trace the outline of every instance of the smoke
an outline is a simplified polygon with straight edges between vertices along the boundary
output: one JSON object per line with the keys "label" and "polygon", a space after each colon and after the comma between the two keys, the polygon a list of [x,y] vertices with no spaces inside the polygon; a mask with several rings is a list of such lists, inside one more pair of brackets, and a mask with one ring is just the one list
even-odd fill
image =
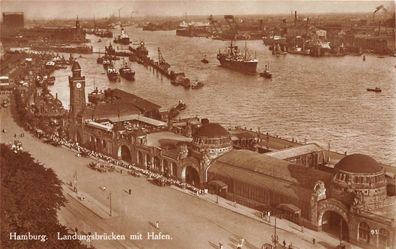
{"label": "smoke", "polygon": [[382,10],[386,12],[388,10],[382,5],[379,6],[375,8],[377,9],[372,13],[375,14],[377,12],[382,9]]}

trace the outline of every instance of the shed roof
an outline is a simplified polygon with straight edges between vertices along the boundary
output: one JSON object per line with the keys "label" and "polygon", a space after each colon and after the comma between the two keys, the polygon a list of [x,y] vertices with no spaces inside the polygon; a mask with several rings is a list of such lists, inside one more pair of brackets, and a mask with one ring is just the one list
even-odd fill
{"label": "shed roof", "polygon": [[119,89],[111,89],[113,96],[117,98],[122,102],[130,103],[134,104],[137,108],[145,112],[148,111],[156,111],[158,110],[162,107],[138,96],[124,91]]}
{"label": "shed roof", "polygon": [[307,154],[314,152],[323,151],[323,148],[318,145],[314,143],[309,143],[311,144],[308,144],[296,147],[289,148],[273,152],[266,153],[266,155],[280,159],[288,159]]}
{"label": "shed roof", "polygon": [[[332,174],[322,171],[292,164],[284,160],[283,160],[263,154],[247,150],[232,150],[218,158],[209,169],[209,171],[214,170],[218,167],[229,168],[228,171],[236,169],[240,170],[241,176],[239,177],[245,178],[241,175],[257,175],[258,179],[261,177],[268,177],[272,179],[272,183],[280,182],[282,181],[291,184],[296,184],[300,186],[312,190],[317,180],[322,180],[327,187],[332,178]],[[253,182],[253,178],[246,177],[245,181]]]}

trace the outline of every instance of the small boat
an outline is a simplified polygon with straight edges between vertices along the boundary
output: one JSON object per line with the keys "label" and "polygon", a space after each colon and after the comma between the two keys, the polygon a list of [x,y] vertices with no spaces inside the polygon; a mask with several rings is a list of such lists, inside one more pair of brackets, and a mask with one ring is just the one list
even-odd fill
{"label": "small boat", "polygon": [[191,88],[194,89],[198,89],[203,87],[204,85],[204,83],[197,80],[196,82],[195,80],[195,82],[191,84]]}
{"label": "small boat", "polygon": [[105,70],[107,70],[107,68],[111,65],[111,61],[107,59],[103,59],[102,63]]}
{"label": "small boat", "polygon": [[375,88],[367,88],[367,91],[377,92],[376,93],[382,92],[381,88],[377,87]]}
{"label": "small boat", "polygon": [[113,82],[118,81],[119,77],[119,75],[115,68],[111,66],[109,68],[108,66],[107,72],[107,76],[109,80]]}
{"label": "small boat", "polygon": [[269,68],[268,64],[267,66],[266,64],[265,67],[264,71],[260,73],[260,76],[268,79],[272,78],[272,73],[270,73]]}
{"label": "small boat", "polygon": [[190,88],[191,86],[190,79],[188,78],[184,78],[182,82],[181,81],[181,85],[185,88]]}
{"label": "small boat", "polygon": [[207,64],[209,62],[206,58],[206,54],[203,59],[202,58],[201,62]]}
{"label": "small boat", "polygon": [[134,80],[135,73],[136,72],[132,70],[130,66],[125,62],[121,68],[119,70],[120,76],[128,80]]}
{"label": "small boat", "polygon": [[181,100],[179,100],[179,102],[175,107],[175,109],[181,111],[181,110],[185,110],[186,108],[186,104]]}

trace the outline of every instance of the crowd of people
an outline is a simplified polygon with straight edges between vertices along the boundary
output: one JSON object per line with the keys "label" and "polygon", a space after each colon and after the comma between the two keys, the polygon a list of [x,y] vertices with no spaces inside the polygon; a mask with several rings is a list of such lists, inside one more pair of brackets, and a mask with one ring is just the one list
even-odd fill
{"label": "crowd of people", "polygon": [[171,178],[164,174],[156,173],[149,170],[138,167],[136,163],[130,163],[120,160],[118,160],[109,156],[86,148],[82,146],[78,143],[74,141],[65,139],[58,136],[54,134],[46,134],[41,130],[31,127],[31,130],[34,135],[40,138],[44,138],[50,140],[53,144],[55,143],[66,147],[75,151],[80,155],[85,155],[90,157],[107,163],[116,166],[121,167],[126,170],[134,173],[138,173],[152,179],[162,178],[160,180],[164,181],[170,185],[174,185],[178,187],[192,191],[195,193],[202,194],[203,190],[189,184],[183,182],[177,179]]}

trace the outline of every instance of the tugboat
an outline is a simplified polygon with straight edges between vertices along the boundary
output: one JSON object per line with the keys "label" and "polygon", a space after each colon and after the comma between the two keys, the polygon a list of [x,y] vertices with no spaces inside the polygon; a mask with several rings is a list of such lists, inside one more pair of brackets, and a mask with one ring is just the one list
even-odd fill
{"label": "tugboat", "polygon": [[148,51],[146,47],[145,46],[144,41],[141,41],[138,47],[137,48],[133,48],[130,46],[129,45],[129,50],[135,53],[135,55],[141,58],[144,58],[148,56]]}
{"label": "tugboat", "polygon": [[175,109],[181,111],[181,110],[185,110],[186,108],[186,104],[181,100],[179,100],[179,102],[175,107]]}
{"label": "tugboat", "polygon": [[238,46],[234,46],[231,39],[231,43],[229,47],[224,51],[219,51],[217,55],[217,58],[222,66],[238,71],[245,73],[256,73],[256,69],[257,67],[258,61],[256,58],[252,58],[248,53],[245,42],[245,49],[243,54],[239,49]]}
{"label": "tugboat", "polygon": [[265,69],[264,71],[260,73],[260,76],[268,79],[272,78],[272,73],[270,73],[269,68],[269,66],[267,65],[265,65]]}
{"label": "tugboat", "polygon": [[195,82],[191,84],[191,88],[194,89],[198,89],[203,87],[204,85],[204,83],[200,81],[196,80],[198,81],[195,81]]}
{"label": "tugboat", "polygon": [[115,39],[114,40],[115,43],[118,43],[124,45],[129,45],[130,43],[130,39],[126,32],[125,32],[124,28],[121,28],[121,34]]}
{"label": "tugboat", "polygon": [[381,88],[377,87],[373,88],[367,88],[367,91],[370,91],[378,93],[382,92]]}
{"label": "tugboat", "polygon": [[126,79],[127,80],[134,80],[135,73],[136,72],[132,70],[130,66],[129,66],[125,61],[123,65],[119,70],[120,76]]}
{"label": "tugboat", "polygon": [[202,63],[207,64],[209,62],[206,58],[206,54],[203,59],[201,61]]}
{"label": "tugboat", "polygon": [[101,57],[99,53],[99,57],[97,59],[97,64],[103,64],[104,57],[103,59],[102,55]]}
{"label": "tugboat", "polygon": [[110,81],[114,82],[118,81],[119,77],[119,75],[115,68],[112,65],[107,68],[107,76]]}
{"label": "tugboat", "polygon": [[105,58],[104,58],[102,62],[104,68],[106,71],[111,64],[111,61]]}
{"label": "tugboat", "polygon": [[113,48],[111,43],[110,42],[109,46],[105,46],[105,53],[109,55],[115,55],[116,53],[115,49]]}

